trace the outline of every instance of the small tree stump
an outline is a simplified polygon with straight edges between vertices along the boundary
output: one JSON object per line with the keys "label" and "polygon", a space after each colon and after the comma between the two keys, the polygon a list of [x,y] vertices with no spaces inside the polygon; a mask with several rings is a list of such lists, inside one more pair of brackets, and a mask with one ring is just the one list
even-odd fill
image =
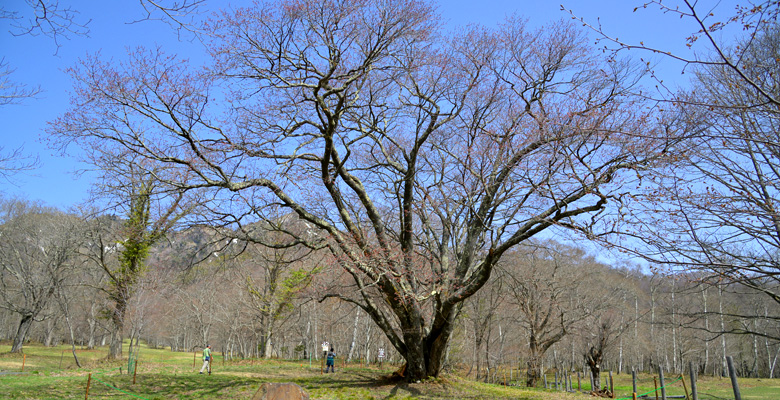
{"label": "small tree stump", "polygon": [[310,398],[307,392],[300,386],[294,383],[264,383],[250,400],[309,400]]}

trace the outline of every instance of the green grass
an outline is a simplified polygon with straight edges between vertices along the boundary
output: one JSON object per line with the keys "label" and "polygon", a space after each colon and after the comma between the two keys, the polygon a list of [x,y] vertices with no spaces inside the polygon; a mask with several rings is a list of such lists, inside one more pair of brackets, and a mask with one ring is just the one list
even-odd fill
{"label": "green grass", "polygon": [[[780,379],[764,379],[738,378],[742,400],[761,400],[780,399]],[[718,400],[734,398],[733,390],[729,378],[723,378],[707,376],[699,376],[697,381],[698,395],[699,400]],[[613,373],[615,389],[617,398],[631,397],[632,387],[631,373],[618,375]],[[664,378],[667,386],[666,393],[670,396],[686,394],[682,381],[678,380],[679,375],[669,375]],[[654,390],[655,386],[652,375],[640,374],[638,378],[638,395]],[[685,383],[689,392],[691,390],[689,378],[686,372]],[[654,399],[654,393],[649,395]],[[658,393],[660,399],[660,389]]]}
{"label": "green grass", "polygon": [[[135,385],[132,374],[126,374],[127,360],[110,362],[105,360],[107,349],[77,352],[84,368],[77,368],[67,346],[48,348],[29,344],[26,348],[25,374],[0,375],[0,397],[11,400],[22,399],[84,399],[88,375],[92,374],[89,399],[129,399],[140,398],[150,400],[177,399],[248,399],[266,382],[293,382],[299,384],[315,399],[374,399],[391,400],[414,399],[522,399],[533,400],[586,399],[591,397],[580,394],[568,394],[554,391],[500,386],[476,382],[451,374],[427,382],[412,384],[387,380],[394,368],[387,365],[383,369],[355,366],[338,368],[336,374],[320,374],[320,364],[307,362],[242,360],[223,363],[219,352],[211,376],[197,374],[201,365],[200,354],[196,355],[193,368],[193,353],[174,353],[169,350],[141,347]],[[740,379],[743,400],[780,399],[780,380]],[[733,398],[728,379],[702,378],[699,383],[700,400]],[[0,372],[20,372],[23,360],[21,355],[9,354],[10,346],[0,344]],[[614,375],[617,397],[630,396],[631,384],[630,373]],[[653,390],[652,376],[641,375],[640,380],[640,392]],[[666,392],[670,394],[683,394],[682,384],[678,381]],[[705,397],[705,393],[715,397]],[[120,366],[124,373],[119,373]]]}

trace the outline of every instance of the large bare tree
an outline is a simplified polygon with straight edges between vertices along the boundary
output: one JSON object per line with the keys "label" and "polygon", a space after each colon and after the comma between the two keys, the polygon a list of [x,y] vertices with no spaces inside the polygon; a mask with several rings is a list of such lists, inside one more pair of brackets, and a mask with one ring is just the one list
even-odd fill
{"label": "large bare tree", "polygon": [[589,232],[600,223],[603,209],[618,201],[634,170],[653,167],[672,154],[681,132],[634,92],[638,77],[629,63],[602,58],[572,26],[560,22],[538,30],[529,30],[522,19],[510,19],[496,31],[473,27],[453,37],[442,37],[433,5],[421,0],[324,1],[271,2],[225,13],[211,22],[213,66],[203,71],[158,50],[137,50],[122,65],[89,57],[71,71],[76,84],[73,108],[52,124],[49,133],[103,152],[129,152],[164,171],[161,184],[182,190],[211,189],[211,208],[222,223],[262,220],[265,210],[281,207],[295,213],[319,235],[297,235],[292,243],[330,251],[329,267],[341,270],[351,281],[350,287],[322,293],[322,298],[336,297],[360,306],[384,332],[389,341],[406,360],[406,378],[416,380],[439,374],[461,304],[485,284],[498,260],[516,245],[553,226]]}

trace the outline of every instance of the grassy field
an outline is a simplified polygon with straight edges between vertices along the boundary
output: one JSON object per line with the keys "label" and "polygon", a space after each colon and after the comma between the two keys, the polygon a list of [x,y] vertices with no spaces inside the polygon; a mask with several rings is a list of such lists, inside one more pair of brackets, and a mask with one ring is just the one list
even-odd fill
{"label": "grassy field", "polygon": [[[25,346],[26,359],[20,355],[8,353],[11,346],[0,344],[0,399],[84,399],[88,376],[92,374],[89,399],[249,399],[264,382],[293,382],[299,384],[315,399],[524,399],[533,400],[584,399],[593,397],[584,395],[479,383],[451,374],[436,380],[414,384],[388,380],[394,369],[385,364],[385,368],[352,366],[338,368],[336,374],[321,374],[317,363],[272,360],[268,361],[247,360],[223,362],[218,352],[212,375],[199,375],[197,372],[201,365],[200,356],[196,357],[193,368],[193,353],[175,353],[167,350],[142,347],[139,358],[135,385],[132,374],[126,374],[127,362],[106,362],[107,349],[76,351],[84,368],[77,369],[68,346],[47,348],[34,345]],[[742,398],[746,400],[769,399],[780,399],[780,380],[740,379]],[[700,400],[733,398],[729,379],[702,378],[699,383]],[[614,375],[617,397],[631,396],[631,374]],[[640,394],[654,389],[652,376],[639,376]],[[668,395],[684,394],[682,385],[679,381],[669,387]]]}

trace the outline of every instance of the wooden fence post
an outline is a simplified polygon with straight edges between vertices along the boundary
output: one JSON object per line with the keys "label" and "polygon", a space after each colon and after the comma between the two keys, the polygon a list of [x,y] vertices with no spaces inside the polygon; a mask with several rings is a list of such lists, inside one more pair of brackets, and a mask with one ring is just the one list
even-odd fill
{"label": "wooden fence post", "polygon": [[688,390],[685,380],[684,374],[680,376],[682,382],[685,393],[685,398],[686,400],[690,400],[690,396]]}
{"label": "wooden fence post", "polygon": [[88,380],[86,388],[85,396],[85,400],[88,400],[88,395],[91,382],[91,373],[89,373],[88,378]]}
{"label": "wooden fence post", "polygon": [[632,389],[635,396],[636,396],[637,390],[637,377],[636,370],[634,369],[632,369]]}
{"label": "wooden fence post", "polygon": [[663,371],[663,367],[659,365],[659,381],[661,388],[661,399],[663,400],[667,400],[666,393],[664,377]]}
{"label": "wooden fence post", "polygon": [[727,361],[728,369],[731,380],[732,385],[735,398],[735,400],[741,400],[741,396],[737,379],[736,372],[733,364],[733,360],[732,356],[726,356]]}
{"label": "wooden fence post", "polygon": [[653,378],[654,380],[654,385],[655,389],[654,393],[655,393],[656,400],[658,400],[658,386],[657,377],[654,376]]}
{"label": "wooden fence post", "polygon": [[577,371],[578,387],[578,391],[581,392],[582,392],[581,385],[581,378],[580,371]]}
{"label": "wooden fence post", "polygon": [[609,372],[609,384],[610,394],[610,398],[615,398],[614,385],[612,371],[611,369]]}
{"label": "wooden fence post", "polygon": [[196,365],[196,356],[197,352],[195,350],[193,353],[193,370],[195,369]]}
{"label": "wooden fence post", "polygon": [[138,363],[137,358],[134,364],[133,382],[133,386],[134,385],[136,384],[137,366]]}
{"label": "wooden fence post", "polygon": [[590,385],[590,390],[592,393],[595,389],[595,383],[594,385],[595,379],[593,378],[595,378],[592,371],[589,371]]}
{"label": "wooden fence post", "polygon": [[23,363],[22,365],[21,372],[25,372],[24,371],[26,360],[26,354],[23,354]]}
{"label": "wooden fence post", "polygon": [[696,373],[693,368],[692,362],[689,362],[690,382],[691,386],[691,390],[692,400],[698,400],[697,392],[696,379]]}
{"label": "wooden fence post", "polygon": [[544,388],[547,389],[548,389],[548,384],[546,374],[543,374],[544,380]]}
{"label": "wooden fence post", "polygon": [[566,391],[567,389],[567,380],[566,376],[562,370],[560,373],[561,388],[559,389],[562,391]]}

